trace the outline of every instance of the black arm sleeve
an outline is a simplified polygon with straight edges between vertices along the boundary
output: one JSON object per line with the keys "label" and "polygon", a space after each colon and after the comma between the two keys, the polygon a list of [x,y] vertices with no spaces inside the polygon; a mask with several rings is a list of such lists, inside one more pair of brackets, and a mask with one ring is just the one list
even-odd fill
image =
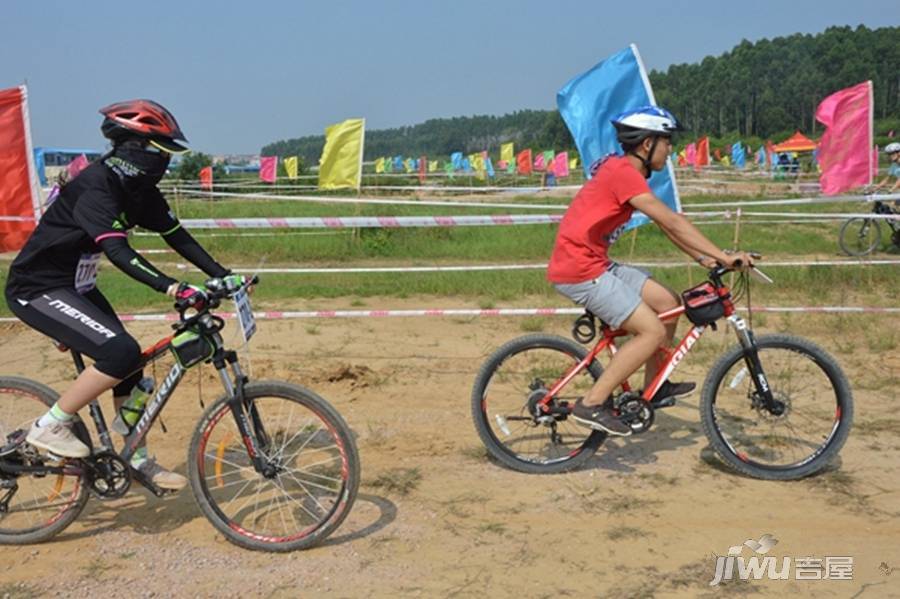
{"label": "black arm sleeve", "polygon": [[181,227],[162,235],[168,245],[172,248],[180,255],[199,268],[210,277],[223,277],[229,274],[229,271],[215,261],[193,237],[185,230]]}
{"label": "black arm sleeve", "polygon": [[99,245],[109,260],[121,270],[136,280],[145,284],[165,294],[171,285],[177,281],[160,272],[130,247],[124,237],[110,237],[100,241]]}

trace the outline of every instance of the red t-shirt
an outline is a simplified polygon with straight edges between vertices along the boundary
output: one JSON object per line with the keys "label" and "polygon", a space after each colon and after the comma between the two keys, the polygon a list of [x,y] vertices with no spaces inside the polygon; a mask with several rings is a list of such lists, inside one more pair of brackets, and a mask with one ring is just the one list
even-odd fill
{"label": "red t-shirt", "polygon": [[547,278],[554,283],[578,283],[593,279],[605,272],[610,264],[606,251],[622,232],[622,227],[631,217],[634,210],[628,200],[642,194],[651,192],[646,179],[624,156],[613,156],[604,162],[593,177],[581,189],[572,201],[561,222],[549,264]]}

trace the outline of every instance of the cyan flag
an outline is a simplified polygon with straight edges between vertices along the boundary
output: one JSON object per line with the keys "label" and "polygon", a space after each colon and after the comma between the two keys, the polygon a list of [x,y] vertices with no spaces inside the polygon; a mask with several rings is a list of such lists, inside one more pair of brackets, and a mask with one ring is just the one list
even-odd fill
{"label": "cyan flag", "polygon": [[731,158],[732,163],[735,167],[742,168],[746,167],[746,157],[744,148],[742,143],[739,141],[732,145]]}
{"label": "cyan flag", "polygon": [[471,166],[471,164],[468,158],[464,158],[462,161],[462,169],[466,172],[472,172],[473,170]]}
{"label": "cyan flag", "polygon": [[[627,110],[648,105],[655,105],[655,100],[642,62],[636,46],[632,44],[627,48],[611,56],[584,73],[570,80],[557,94],[557,102],[560,113],[575,140],[583,165],[586,178],[590,178],[593,164],[611,153],[622,154],[621,147],[616,138],[616,131],[610,120],[615,116]],[[681,212],[681,207],[671,161],[667,161],[666,168],[652,175],[649,182],[653,193],[675,211]],[[632,228],[648,222],[647,217],[637,212],[625,228]]]}
{"label": "cyan flag", "polygon": [[485,169],[488,177],[495,177],[495,171],[491,161],[490,156],[484,159]]}
{"label": "cyan flag", "polygon": [[462,152],[453,152],[451,155],[451,160],[454,170],[463,170],[463,156]]}
{"label": "cyan flag", "polygon": [[404,161],[402,155],[396,155],[393,160],[393,169],[398,172],[401,172],[404,168]]}
{"label": "cyan flag", "polygon": [[766,151],[764,146],[761,146],[759,150],[757,151],[756,156],[756,163],[762,165],[766,163]]}

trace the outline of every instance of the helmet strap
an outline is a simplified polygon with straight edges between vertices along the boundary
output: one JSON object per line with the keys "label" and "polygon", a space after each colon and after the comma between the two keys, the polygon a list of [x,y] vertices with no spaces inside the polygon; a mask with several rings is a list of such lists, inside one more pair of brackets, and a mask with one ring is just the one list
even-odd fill
{"label": "helmet strap", "polygon": [[651,159],[658,143],[659,136],[653,135],[652,142],[647,157],[642,156],[633,149],[628,152],[639,159],[640,159],[645,170],[646,170],[645,179],[649,179],[652,176]]}

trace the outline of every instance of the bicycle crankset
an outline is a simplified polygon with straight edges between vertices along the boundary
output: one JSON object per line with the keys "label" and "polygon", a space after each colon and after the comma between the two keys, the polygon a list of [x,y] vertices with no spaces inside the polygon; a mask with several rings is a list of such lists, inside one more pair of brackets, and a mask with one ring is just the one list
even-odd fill
{"label": "bicycle crankset", "polygon": [[131,471],[127,463],[120,456],[108,451],[103,451],[83,460],[90,489],[101,500],[115,499],[124,496],[130,488],[131,482]]}
{"label": "bicycle crankset", "polygon": [[632,391],[623,393],[614,399],[614,406],[620,413],[620,419],[631,428],[634,434],[642,433],[650,429],[654,421],[654,410],[650,403],[643,399],[637,392]]}

